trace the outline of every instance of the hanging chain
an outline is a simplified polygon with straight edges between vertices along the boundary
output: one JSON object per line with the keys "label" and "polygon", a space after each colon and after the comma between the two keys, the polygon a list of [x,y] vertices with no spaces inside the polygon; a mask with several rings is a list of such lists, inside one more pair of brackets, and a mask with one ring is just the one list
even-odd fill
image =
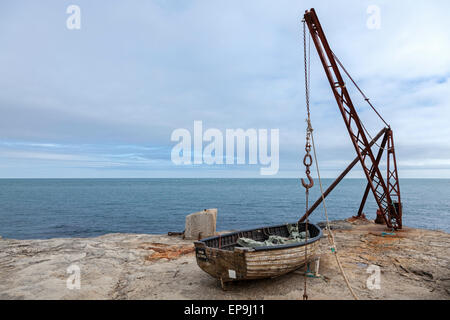
{"label": "hanging chain", "polygon": [[[307,117],[306,146],[305,148],[306,154],[303,161],[306,168],[306,175],[309,181],[309,185],[305,183],[304,179],[301,179],[303,187],[306,189],[306,213],[308,210],[308,203],[309,189],[314,186],[314,182],[310,174],[310,167],[313,162],[310,152],[312,146],[316,166],[322,199],[326,220],[326,227],[328,235],[328,239],[331,245],[331,249],[336,259],[338,266],[345,281],[349,289],[355,300],[359,300],[358,299],[350,285],[339,258],[336,247],[334,236],[329,225],[329,222],[327,210],[325,203],[325,198],[323,190],[314,142],[313,130],[310,117],[310,86],[310,50],[311,36],[309,37],[308,50],[308,54],[307,56],[306,26],[306,22],[303,18],[303,29],[304,51],[305,77],[305,91],[306,99]],[[307,281],[306,283],[308,269],[307,266],[307,245],[305,245],[305,262],[304,285],[304,290],[303,299],[308,300],[307,289]],[[305,222],[305,244],[308,240],[308,221],[309,217],[307,214]]]}
{"label": "hanging chain", "polygon": [[312,158],[310,154],[311,150],[311,134],[313,130],[311,124],[310,116],[309,85],[309,56],[307,53],[306,28],[306,24],[303,19],[303,30],[304,52],[304,57],[305,79],[305,92],[306,102],[307,116],[306,123],[307,121],[306,142],[305,149],[306,153],[303,162],[306,168],[306,175],[309,181],[308,185],[302,178],[302,184],[308,194],[309,189],[313,187],[314,183],[312,178],[310,174],[310,167],[312,164]]}
{"label": "hanging chain", "polygon": [[[307,118],[306,143],[305,148],[306,154],[303,160],[303,163],[306,169],[305,172],[309,182],[307,184],[303,178],[301,180],[302,184],[305,189],[305,198],[306,196],[305,205],[305,212],[309,211],[308,210],[309,204],[309,189],[314,186],[314,182],[311,176],[310,167],[313,162],[310,152],[311,152],[311,135],[313,130],[311,124],[310,117],[309,84],[309,69],[310,63],[309,59],[310,55],[307,52],[306,29],[306,24],[304,19],[303,22],[303,31],[304,53],[305,81],[305,94],[306,100]],[[308,243],[308,218],[306,218],[305,225],[305,260],[304,285],[304,289],[303,300],[308,300],[307,289],[308,258],[307,241]],[[309,50],[310,52],[310,39],[309,42]]]}

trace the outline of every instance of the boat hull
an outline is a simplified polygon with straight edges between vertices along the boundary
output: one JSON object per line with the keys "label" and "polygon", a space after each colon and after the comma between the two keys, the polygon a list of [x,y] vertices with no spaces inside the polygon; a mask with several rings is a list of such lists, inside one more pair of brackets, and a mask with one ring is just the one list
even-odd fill
{"label": "boat hull", "polygon": [[[276,277],[288,273],[297,269],[306,263],[316,258],[318,250],[319,241],[322,236],[322,230],[317,226],[313,224],[308,224],[308,229],[312,235],[307,243],[303,243],[277,246],[261,247],[255,249],[240,247],[236,245],[237,239],[242,236],[251,238],[260,241],[265,239],[270,235],[275,235],[287,236],[287,225],[267,227],[235,232],[198,241],[195,242],[196,260],[200,268],[215,278],[225,282],[269,278]],[[299,224],[299,228],[305,230],[305,224]],[[307,255],[305,258],[305,245],[307,250]]]}

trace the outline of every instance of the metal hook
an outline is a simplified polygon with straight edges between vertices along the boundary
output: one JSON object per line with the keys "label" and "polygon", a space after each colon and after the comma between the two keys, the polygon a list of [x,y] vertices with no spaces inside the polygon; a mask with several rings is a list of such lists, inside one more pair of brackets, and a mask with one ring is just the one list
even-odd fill
{"label": "metal hook", "polygon": [[309,172],[307,172],[306,175],[309,181],[309,184],[306,184],[305,180],[302,177],[301,181],[304,188],[309,189],[313,187],[314,186],[314,182],[312,177],[311,177]]}

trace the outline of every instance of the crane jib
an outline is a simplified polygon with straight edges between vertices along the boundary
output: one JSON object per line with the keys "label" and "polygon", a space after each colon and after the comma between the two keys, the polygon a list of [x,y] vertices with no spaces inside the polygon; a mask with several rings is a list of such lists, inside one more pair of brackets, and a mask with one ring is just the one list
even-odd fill
{"label": "crane jib", "polygon": [[[345,84],[338,66],[338,63],[343,68],[342,63],[338,62],[333,52],[330,47],[314,9],[305,12],[304,18],[323,67],[354,147],[356,151],[358,160],[360,162],[367,180],[367,185],[359,211],[357,215],[361,216],[368,193],[371,191],[375,198],[378,208],[378,220],[382,220],[389,228],[402,229],[402,207],[394,145],[393,133],[390,127],[386,127],[382,145],[380,148],[377,157],[374,156],[371,147],[376,140],[369,141],[365,132],[365,128],[358,115]],[[387,150],[387,176],[385,180],[382,174],[379,165],[384,150]]]}

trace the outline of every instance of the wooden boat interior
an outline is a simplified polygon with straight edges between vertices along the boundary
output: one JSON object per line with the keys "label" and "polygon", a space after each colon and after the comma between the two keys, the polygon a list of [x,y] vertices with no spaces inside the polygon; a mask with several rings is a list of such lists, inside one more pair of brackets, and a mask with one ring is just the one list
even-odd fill
{"label": "wooden boat interior", "polygon": [[[242,237],[252,239],[258,241],[265,241],[272,235],[284,237],[289,237],[288,224],[293,226],[298,225],[298,232],[304,232],[306,228],[306,223],[291,223],[276,226],[263,227],[252,229],[233,232],[203,239],[198,242],[204,243],[206,247],[208,247],[223,250],[232,251],[236,248],[242,248],[237,242],[238,239]],[[322,237],[322,230],[314,224],[309,223],[308,228],[309,234],[307,244],[313,243]],[[305,245],[305,241],[293,244],[289,244],[269,246],[263,246],[252,249],[256,251],[296,247]]]}

